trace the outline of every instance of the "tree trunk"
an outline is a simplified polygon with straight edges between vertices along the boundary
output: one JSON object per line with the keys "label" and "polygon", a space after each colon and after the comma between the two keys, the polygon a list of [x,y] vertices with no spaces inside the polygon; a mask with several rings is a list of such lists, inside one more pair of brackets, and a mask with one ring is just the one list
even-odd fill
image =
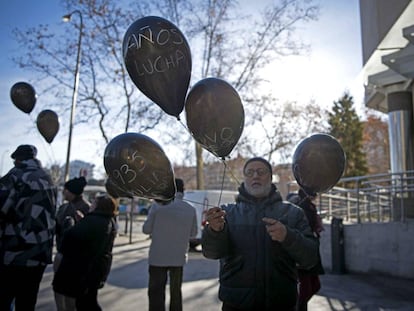
{"label": "tree trunk", "polygon": [[203,154],[202,156],[203,150],[200,144],[196,142],[195,144],[196,156],[196,169],[197,185],[197,189],[202,190],[204,189],[204,173]]}

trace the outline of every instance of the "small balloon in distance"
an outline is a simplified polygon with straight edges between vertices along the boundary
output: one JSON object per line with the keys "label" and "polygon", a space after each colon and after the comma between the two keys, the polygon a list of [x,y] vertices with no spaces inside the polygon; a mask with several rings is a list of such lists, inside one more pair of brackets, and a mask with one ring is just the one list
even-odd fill
{"label": "small balloon in distance", "polygon": [[339,142],[331,135],[318,133],[310,136],[302,140],[298,145],[294,153],[293,158],[292,168],[294,176],[297,182],[307,194],[316,193],[321,193],[329,191],[341,178],[345,168],[346,159],[345,154]]}
{"label": "small balloon in distance", "polygon": [[54,139],[59,130],[59,121],[58,116],[53,110],[49,110],[47,109],[42,111],[38,114],[36,122],[38,130],[40,133],[48,143],[51,143]]}
{"label": "small balloon in distance", "polygon": [[144,198],[168,201],[174,198],[176,190],[174,180],[174,173],[170,161],[159,144],[149,137],[138,133],[125,133],[117,136],[111,140],[105,148],[104,157],[104,166],[109,179],[120,189],[125,193]]}
{"label": "small balloon in distance", "polygon": [[28,114],[32,111],[35,105],[37,98],[36,92],[32,85],[26,82],[17,82],[11,87],[10,94],[11,99],[14,105],[19,109],[24,112]]}

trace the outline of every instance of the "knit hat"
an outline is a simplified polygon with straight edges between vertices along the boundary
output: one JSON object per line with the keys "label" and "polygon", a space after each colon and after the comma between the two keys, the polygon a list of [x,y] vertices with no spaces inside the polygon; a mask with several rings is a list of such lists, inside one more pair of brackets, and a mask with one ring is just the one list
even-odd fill
{"label": "knit hat", "polygon": [[64,188],[76,195],[79,195],[83,193],[84,187],[85,187],[87,183],[85,178],[82,176],[83,177],[75,178],[74,178],[68,181],[64,184]]}
{"label": "knit hat", "polygon": [[246,162],[243,168],[243,172],[244,172],[247,165],[252,162],[257,161],[264,163],[268,168],[270,173],[272,174],[272,167],[270,163],[268,161],[261,157],[253,157],[246,161]]}
{"label": "knit hat", "polygon": [[37,154],[37,150],[35,146],[31,145],[19,145],[16,150],[11,154],[11,158],[17,160],[24,160],[31,159],[35,158]]}

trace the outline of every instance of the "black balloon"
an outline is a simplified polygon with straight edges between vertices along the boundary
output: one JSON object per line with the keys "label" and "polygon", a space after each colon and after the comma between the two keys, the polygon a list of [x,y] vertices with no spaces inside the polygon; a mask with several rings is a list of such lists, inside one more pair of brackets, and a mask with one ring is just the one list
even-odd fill
{"label": "black balloon", "polygon": [[35,105],[37,97],[35,90],[31,84],[24,82],[18,82],[13,85],[10,91],[10,96],[13,103],[17,108],[26,113],[30,113],[33,109]]}
{"label": "black balloon", "polygon": [[244,110],[239,96],[237,92],[230,84],[223,80],[215,78],[207,78],[200,81],[190,90],[185,103],[186,119],[187,125],[194,139],[206,149],[216,156],[223,158],[229,154],[237,143],[242,133],[244,126]]}
{"label": "black balloon", "polygon": [[149,16],[137,20],[129,27],[124,37],[123,44],[123,56],[126,68],[130,77],[134,83],[144,94],[158,105],[168,114],[178,118],[184,107],[185,98],[188,89],[191,73],[192,66],[191,53],[189,46],[184,36],[176,26],[167,20],[159,17]]}
{"label": "black balloon", "polygon": [[106,190],[110,196],[111,195],[114,198],[126,197],[127,198],[131,198],[134,196],[130,193],[126,192],[117,186],[115,182],[114,182],[109,178],[108,178],[105,183],[105,186]]}
{"label": "black balloon", "polygon": [[36,120],[37,127],[40,133],[45,139],[48,143],[51,143],[55,137],[59,130],[59,123],[58,116],[54,111],[50,110],[43,110],[38,114],[37,121]]}
{"label": "black balloon", "polygon": [[109,178],[119,189],[128,194],[151,199],[170,200],[174,198],[176,189],[175,187],[173,170],[170,162],[163,150],[154,140],[144,135],[136,133],[124,133],[113,138],[108,144],[105,149],[104,156],[104,167]]}
{"label": "black balloon", "polygon": [[308,194],[320,193],[329,191],[341,178],[345,168],[346,158],[342,147],[338,141],[332,136],[325,134],[314,134],[301,141],[294,152],[292,168],[294,176],[297,182],[304,190]]}

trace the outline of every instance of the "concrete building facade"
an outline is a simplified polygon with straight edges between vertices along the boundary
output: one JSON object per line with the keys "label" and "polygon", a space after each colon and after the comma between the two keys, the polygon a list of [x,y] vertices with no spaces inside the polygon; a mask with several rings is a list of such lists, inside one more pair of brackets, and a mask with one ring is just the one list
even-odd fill
{"label": "concrete building facade", "polygon": [[414,41],[414,0],[360,0],[361,37],[362,41],[363,73],[365,92],[365,105],[370,108],[388,114],[391,166],[391,172],[395,173],[414,169],[414,120],[413,115]]}

